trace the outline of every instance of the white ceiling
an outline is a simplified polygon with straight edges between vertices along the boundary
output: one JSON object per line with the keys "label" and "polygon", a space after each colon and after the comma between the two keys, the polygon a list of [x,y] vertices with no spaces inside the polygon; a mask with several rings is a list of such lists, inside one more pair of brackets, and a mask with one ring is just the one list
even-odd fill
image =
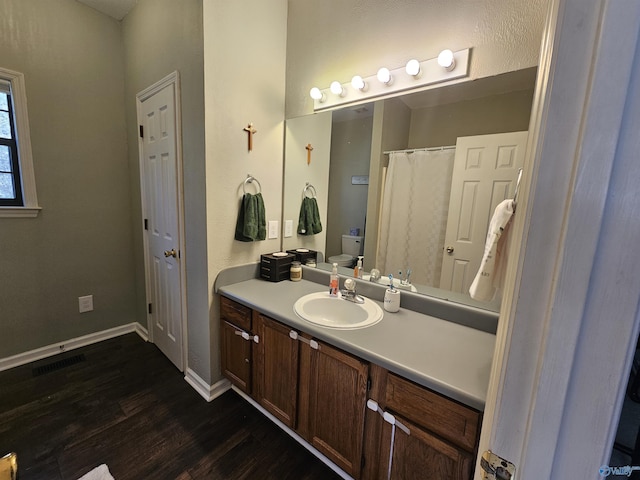
{"label": "white ceiling", "polygon": [[138,0],[76,0],[119,21],[123,19],[135,5]]}

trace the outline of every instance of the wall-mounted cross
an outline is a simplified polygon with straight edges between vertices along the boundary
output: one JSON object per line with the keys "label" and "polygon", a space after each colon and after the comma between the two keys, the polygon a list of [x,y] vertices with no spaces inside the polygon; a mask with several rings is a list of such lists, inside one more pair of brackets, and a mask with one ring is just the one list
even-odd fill
{"label": "wall-mounted cross", "polygon": [[252,151],[253,147],[253,135],[257,133],[257,130],[253,128],[253,124],[249,123],[243,130],[247,132],[248,136],[248,151]]}
{"label": "wall-mounted cross", "polygon": [[311,152],[313,149],[312,145],[310,143],[305,147],[307,151],[307,164],[309,165],[311,161]]}

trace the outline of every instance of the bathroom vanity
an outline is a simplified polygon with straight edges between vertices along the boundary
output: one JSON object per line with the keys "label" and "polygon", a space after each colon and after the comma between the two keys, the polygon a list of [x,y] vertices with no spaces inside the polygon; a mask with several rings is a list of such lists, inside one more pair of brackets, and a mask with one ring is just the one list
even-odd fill
{"label": "bathroom vanity", "polygon": [[[307,322],[295,314],[293,307],[296,300],[310,293],[326,291],[323,274],[305,269],[305,277],[315,277],[318,283],[310,281],[273,283],[253,278],[216,287],[220,296],[222,372],[233,384],[353,478],[360,479],[395,478],[471,479],[495,340],[492,333],[404,308],[393,314],[386,312],[381,322],[367,328],[351,330],[329,329]],[[385,291],[358,281],[358,287],[375,301]]]}

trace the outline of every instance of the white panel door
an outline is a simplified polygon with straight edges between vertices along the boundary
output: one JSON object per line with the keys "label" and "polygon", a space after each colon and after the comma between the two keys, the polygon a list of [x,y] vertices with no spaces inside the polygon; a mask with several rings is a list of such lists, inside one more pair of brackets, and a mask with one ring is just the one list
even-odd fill
{"label": "white panel door", "polygon": [[496,206],[503,200],[513,196],[519,168],[522,168],[528,132],[507,133],[466,137],[461,137],[457,139],[445,240],[443,262],[440,283],[440,288],[463,293],[467,293],[480,265],[489,223]]}
{"label": "white panel door", "polygon": [[182,288],[180,261],[180,228],[179,169],[177,153],[176,102],[176,85],[171,83],[142,101],[140,105],[139,118],[142,128],[142,166],[145,226],[147,249],[147,290],[152,340],[169,359],[182,371],[183,367],[183,347]]}

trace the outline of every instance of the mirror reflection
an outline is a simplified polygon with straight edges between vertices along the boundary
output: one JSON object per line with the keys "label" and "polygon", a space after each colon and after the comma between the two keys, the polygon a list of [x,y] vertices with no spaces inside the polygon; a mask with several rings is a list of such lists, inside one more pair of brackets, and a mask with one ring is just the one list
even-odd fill
{"label": "mirror reflection", "polygon": [[[478,269],[491,216],[496,206],[514,193],[518,167],[522,162],[532,102],[536,68],[465,82],[369,103],[287,120],[283,222],[293,219],[293,235],[283,237],[283,250],[302,247],[321,251],[327,265],[338,262],[344,275],[352,274],[358,256],[363,256],[364,280],[380,275],[379,283],[388,283],[391,273],[398,288],[497,311],[500,304],[499,296],[490,302],[475,302],[468,294],[469,286]],[[318,235],[296,235],[298,214],[307,182],[313,185],[324,227]],[[313,144],[311,153],[303,147]]]}

